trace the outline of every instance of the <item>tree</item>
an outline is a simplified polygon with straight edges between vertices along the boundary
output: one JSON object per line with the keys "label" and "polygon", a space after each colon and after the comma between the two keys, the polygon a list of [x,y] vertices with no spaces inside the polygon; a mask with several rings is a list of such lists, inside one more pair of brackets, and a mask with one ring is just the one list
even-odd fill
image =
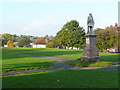
{"label": "tree", "polygon": [[34,43],[35,44],[45,44],[46,42],[44,38],[40,37],[38,38],[37,39]]}
{"label": "tree", "polygon": [[72,47],[83,48],[85,43],[85,39],[83,35],[85,35],[84,29],[83,28],[79,26],[79,22],[78,22],[75,20],[71,20],[71,21],[66,23],[57,34],[55,37],[56,42],[60,43],[58,44],[60,45],[64,48],[68,47]]}
{"label": "tree", "polygon": [[30,40],[28,38],[22,37],[18,40],[18,45],[17,43],[18,47],[28,47],[30,44]]}
{"label": "tree", "polygon": [[97,48],[98,48],[102,51],[110,48],[118,46],[118,37],[117,39],[118,36],[116,30],[116,28],[112,26],[108,27],[104,29],[99,29],[99,28],[95,30],[95,32],[97,35],[97,42],[96,45],[97,43]]}
{"label": "tree", "polygon": [[55,47],[53,42],[48,42],[46,45],[47,48],[54,48]]}
{"label": "tree", "polygon": [[15,42],[16,41],[18,41],[16,39],[17,35],[15,34],[12,35],[8,33],[4,34],[2,34],[1,33],[0,38],[2,41],[1,45],[3,46],[6,45],[9,40],[11,40]]}
{"label": "tree", "polygon": [[13,41],[11,40],[10,39],[7,43],[7,46],[10,47],[14,47],[15,46]]}
{"label": "tree", "polygon": [[4,47],[5,43],[6,45],[8,40],[12,40],[11,34],[7,33],[6,34],[2,34],[1,36],[2,40],[2,47],[3,45]]}
{"label": "tree", "polygon": [[47,35],[43,38],[49,38],[49,36]]}

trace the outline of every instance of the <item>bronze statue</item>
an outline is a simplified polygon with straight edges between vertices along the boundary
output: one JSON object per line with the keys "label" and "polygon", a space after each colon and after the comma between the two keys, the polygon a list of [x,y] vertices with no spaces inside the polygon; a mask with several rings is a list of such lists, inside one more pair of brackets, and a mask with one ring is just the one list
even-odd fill
{"label": "bronze statue", "polygon": [[90,13],[87,20],[87,25],[88,27],[87,34],[92,34],[93,32],[94,22],[92,14]]}

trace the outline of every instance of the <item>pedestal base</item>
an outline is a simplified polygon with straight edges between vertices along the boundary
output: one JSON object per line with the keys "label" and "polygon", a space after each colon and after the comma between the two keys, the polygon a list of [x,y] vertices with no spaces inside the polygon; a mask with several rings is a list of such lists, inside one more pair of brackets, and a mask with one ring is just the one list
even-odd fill
{"label": "pedestal base", "polygon": [[98,56],[88,57],[90,56],[82,56],[81,59],[81,61],[93,62],[100,61],[100,57]]}
{"label": "pedestal base", "polygon": [[96,36],[98,35],[92,34],[87,34],[86,36],[85,34],[86,42],[86,48],[84,48],[83,56],[81,57],[81,61],[85,61],[92,62],[99,61],[100,59],[99,53],[99,49],[96,48]]}
{"label": "pedestal base", "polygon": [[81,56],[81,61],[85,61],[92,62],[99,61],[100,59],[99,53],[99,49],[95,48],[85,48],[83,54],[82,58]]}

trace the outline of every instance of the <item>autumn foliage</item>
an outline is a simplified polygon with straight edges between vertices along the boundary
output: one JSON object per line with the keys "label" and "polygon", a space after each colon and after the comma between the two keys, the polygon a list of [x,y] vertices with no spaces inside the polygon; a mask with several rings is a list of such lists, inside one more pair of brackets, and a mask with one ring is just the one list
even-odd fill
{"label": "autumn foliage", "polygon": [[11,40],[10,39],[7,43],[7,46],[10,47],[14,47],[15,46],[13,41]]}
{"label": "autumn foliage", "polygon": [[108,27],[104,29],[99,29],[95,30],[95,32],[97,35],[97,47],[101,50],[105,50],[113,47],[117,47],[118,45],[118,33],[116,31],[116,27],[111,26],[109,27]]}
{"label": "autumn foliage", "polygon": [[35,44],[45,44],[46,43],[44,38],[40,37],[38,38],[37,39],[34,43]]}
{"label": "autumn foliage", "polygon": [[48,42],[46,45],[47,48],[54,48],[54,43],[52,42]]}

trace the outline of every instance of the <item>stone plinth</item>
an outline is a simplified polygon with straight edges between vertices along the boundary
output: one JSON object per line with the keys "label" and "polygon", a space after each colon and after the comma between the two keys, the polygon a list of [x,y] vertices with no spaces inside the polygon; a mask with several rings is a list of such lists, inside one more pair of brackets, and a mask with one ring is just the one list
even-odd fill
{"label": "stone plinth", "polygon": [[96,48],[96,36],[98,35],[94,34],[87,34],[85,35],[86,41],[86,47],[84,48],[83,55],[81,58],[82,61],[86,61],[91,62],[99,61],[100,60],[99,53],[99,49]]}

